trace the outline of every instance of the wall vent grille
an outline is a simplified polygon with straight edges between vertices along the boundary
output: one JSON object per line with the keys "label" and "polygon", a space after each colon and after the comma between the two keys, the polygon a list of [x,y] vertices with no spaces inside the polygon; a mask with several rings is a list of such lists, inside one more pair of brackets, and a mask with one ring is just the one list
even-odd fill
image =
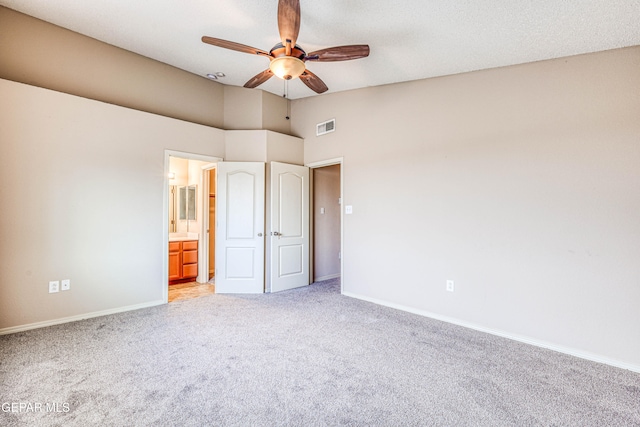
{"label": "wall vent grille", "polygon": [[321,123],[317,124],[316,131],[316,136],[320,136],[335,131],[335,119],[331,119],[331,120]]}

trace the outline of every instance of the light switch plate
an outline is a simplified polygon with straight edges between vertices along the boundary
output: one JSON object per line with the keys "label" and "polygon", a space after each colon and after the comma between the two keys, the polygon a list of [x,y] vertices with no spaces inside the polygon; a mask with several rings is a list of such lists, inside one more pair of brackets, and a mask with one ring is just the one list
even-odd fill
{"label": "light switch plate", "polygon": [[346,206],[345,207],[345,214],[352,214],[353,212],[353,210],[352,205],[348,205]]}
{"label": "light switch plate", "polygon": [[69,290],[70,288],[70,279],[65,279],[61,281],[61,289],[62,291]]}

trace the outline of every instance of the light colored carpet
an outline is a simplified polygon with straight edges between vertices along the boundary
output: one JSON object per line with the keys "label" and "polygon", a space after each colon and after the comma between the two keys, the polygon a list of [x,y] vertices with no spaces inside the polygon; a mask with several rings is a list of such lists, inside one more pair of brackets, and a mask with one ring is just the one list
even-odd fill
{"label": "light colored carpet", "polygon": [[59,403],[61,412],[0,412],[0,426],[96,425],[203,426],[538,426],[640,426],[640,375],[342,296],[337,279],[300,289],[276,294],[242,296],[214,295],[151,308],[0,337],[0,399],[3,403]]}

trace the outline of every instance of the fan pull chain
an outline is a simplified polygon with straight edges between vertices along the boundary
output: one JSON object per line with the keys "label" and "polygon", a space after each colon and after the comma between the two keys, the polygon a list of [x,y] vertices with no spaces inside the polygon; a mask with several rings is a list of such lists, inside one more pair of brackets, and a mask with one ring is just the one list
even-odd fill
{"label": "fan pull chain", "polygon": [[289,81],[287,80],[283,80],[284,84],[284,91],[283,96],[286,100],[287,110],[287,114],[285,117],[286,121],[290,119],[290,102],[288,96],[288,85]]}

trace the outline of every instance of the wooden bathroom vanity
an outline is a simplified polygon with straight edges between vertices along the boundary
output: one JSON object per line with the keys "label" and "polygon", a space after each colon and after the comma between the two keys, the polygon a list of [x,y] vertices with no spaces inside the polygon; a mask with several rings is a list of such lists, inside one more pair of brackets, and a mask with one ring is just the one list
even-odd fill
{"label": "wooden bathroom vanity", "polygon": [[184,240],[182,241],[169,241],[169,285],[194,280],[198,274],[198,240]]}

